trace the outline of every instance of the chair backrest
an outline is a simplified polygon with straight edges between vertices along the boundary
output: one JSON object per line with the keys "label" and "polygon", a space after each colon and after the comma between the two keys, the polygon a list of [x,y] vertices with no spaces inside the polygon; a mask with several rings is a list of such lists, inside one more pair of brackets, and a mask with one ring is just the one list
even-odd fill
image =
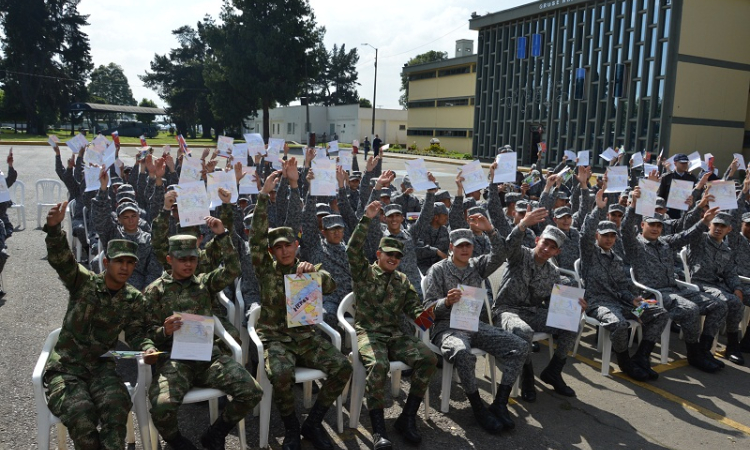
{"label": "chair backrest", "polygon": [[62,194],[62,184],[60,181],[52,179],[41,179],[36,182],[36,197],[37,203],[44,203],[51,204],[60,202]]}
{"label": "chair backrest", "polygon": [[43,348],[35,366],[32,376],[32,381],[34,392],[36,405],[38,414],[47,413],[47,404],[42,379],[47,361],[51,352],[58,340],[61,328],[58,328],[49,334],[43,346]]}
{"label": "chair backrest", "polygon": [[688,247],[683,247],[683,248],[679,253],[679,255],[683,265],[685,280],[687,283],[691,283],[691,277],[689,265],[688,261],[687,248]]}
{"label": "chair backrest", "polygon": [[575,273],[580,284],[580,288],[584,286],[584,281],[581,275],[581,260],[579,257],[574,263],[574,265]]}
{"label": "chair backrest", "polygon": [[85,233],[88,239],[89,234],[88,219],[88,208],[85,206],[83,206],[83,212],[82,210],[83,218],[83,222]]}
{"label": "chair backrest", "polygon": [[508,266],[507,262],[505,262],[494,272],[487,278],[489,280],[492,292],[493,300],[497,297],[503,278]]}
{"label": "chair backrest", "polygon": [[25,190],[25,184],[22,182],[17,180],[11,187],[9,191],[11,202],[15,205],[20,206],[24,206]]}
{"label": "chair backrest", "polygon": [[69,201],[67,208],[67,210],[71,224],[73,220],[76,202],[76,200],[74,199]]}

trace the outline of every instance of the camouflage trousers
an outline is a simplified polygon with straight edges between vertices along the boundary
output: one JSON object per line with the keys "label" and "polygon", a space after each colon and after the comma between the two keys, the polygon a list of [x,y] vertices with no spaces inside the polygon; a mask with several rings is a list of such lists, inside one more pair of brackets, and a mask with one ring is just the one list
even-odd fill
{"label": "camouflage trousers", "polygon": [[[621,303],[611,302],[598,302],[595,306],[591,306],[587,309],[586,314],[598,320],[604,328],[611,332],[612,350],[617,353],[627,351],[628,347],[628,335],[629,325],[628,320],[638,320],[631,311],[635,307],[630,307]],[[640,318],[642,324],[643,336],[643,341],[657,342],[660,338],[661,334],[665,327],[669,318],[669,313],[664,309],[656,306],[647,308],[643,313]]]}
{"label": "camouflage trousers", "polygon": [[727,332],[735,332],[739,331],[739,325],[742,320],[744,312],[743,303],[734,293],[730,292],[725,289],[706,284],[697,283],[700,289],[711,296],[717,298],[726,304],[727,308],[726,321],[726,326]]}
{"label": "camouflage trousers", "polygon": [[366,379],[365,390],[367,406],[370,410],[384,408],[387,383],[391,360],[401,361],[413,368],[411,380],[410,394],[423,398],[429,385],[430,378],[437,369],[437,356],[423,343],[413,335],[381,336],[364,333],[358,333],[358,340],[359,355],[366,372]]}
{"label": "camouflage trousers", "polygon": [[459,330],[449,330],[432,339],[441,350],[444,358],[453,364],[457,372],[464,390],[468,395],[478,391],[475,373],[477,357],[470,352],[472,348],[480,349],[495,357],[495,363],[502,371],[501,385],[511,386],[515,381],[520,373],[529,353],[529,345],[524,339],[512,333],[494,327],[484,322],[479,322],[478,332],[471,332]]}
{"label": "camouflage trousers", "polygon": [[264,353],[266,373],[273,387],[273,397],[282,416],[287,416],[295,412],[294,386],[295,382],[295,367],[300,366],[320,370],[326,374],[326,379],[317,396],[317,403],[326,407],[330,406],[342,392],[348,381],[352,372],[352,365],[345,356],[328,341],[324,338],[318,335],[300,342],[295,341],[289,342],[270,341],[264,342]]}
{"label": "camouflage trousers", "polygon": [[660,289],[665,309],[669,312],[669,316],[676,324],[680,325],[686,343],[697,343],[701,334],[701,315],[705,316],[702,333],[709,336],[715,336],[726,319],[727,311],[727,304],[705,293],[701,292],[673,288],[669,289]]}
{"label": "camouflage trousers", "polygon": [[[45,373],[44,380],[47,386],[48,408],[67,427],[76,449],[82,450],[115,449],[122,450],[124,446],[127,418],[132,405],[131,399],[122,379],[115,371],[114,364],[102,364],[101,369],[92,374],[91,379],[85,379],[68,374],[53,372]],[[97,432],[97,425],[102,427]]]}
{"label": "camouflage trousers", "polygon": [[[496,310],[493,314],[493,324],[503,330],[508,331],[520,337],[526,342],[530,350],[534,332],[538,332],[554,334],[556,344],[555,355],[564,360],[574,345],[578,333],[547,326],[546,323],[548,311],[546,308],[540,308],[530,307],[528,308],[515,308],[507,310]],[[527,361],[530,361],[530,352],[527,357]]]}
{"label": "camouflage trousers", "polygon": [[246,369],[229,356],[214,352],[211,362],[167,360],[159,365],[156,379],[151,385],[149,391],[152,419],[158,431],[165,440],[173,439],[178,433],[178,410],[185,396],[192,387],[207,387],[221,390],[233,398],[223,410],[221,417],[224,421],[234,424],[245,418],[262,398],[262,389]]}

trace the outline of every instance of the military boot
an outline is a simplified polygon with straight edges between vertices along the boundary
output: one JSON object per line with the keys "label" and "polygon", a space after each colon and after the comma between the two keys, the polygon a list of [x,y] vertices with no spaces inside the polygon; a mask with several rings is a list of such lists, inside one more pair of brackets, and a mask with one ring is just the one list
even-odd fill
{"label": "military boot", "polygon": [[301,450],[300,425],[298,419],[294,412],[287,416],[281,416],[285,427],[285,434],[282,446],[283,450]]}
{"label": "military boot", "polygon": [[386,429],[383,409],[373,409],[369,411],[371,424],[373,432],[373,450],[392,450],[393,446],[387,434]]}
{"label": "military boot", "polygon": [[487,408],[483,402],[478,390],[471,394],[466,394],[468,399],[470,402],[474,416],[478,424],[487,431],[491,433],[497,433],[503,430],[503,426]]}
{"label": "military boot", "polygon": [[687,357],[689,364],[707,373],[715,373],[721,368],[705,355],[706,352],[701,348],[700,343],[686,343],[687,353]]}
{"label": "military boot", "polygon": [[727,344],[725,352],[725,358],[737,365],[744,365],[745,361],[740,348],[739,332],[735,331],[736,332],[727,332]]}
{"label": "military boot", "polygon": [[522,370],[521,379],[521,397],[523,400],[531,403],[536,401],[537,395],[535,388],[535,381],[533,365],[530,360],[525,363]]}
{"label": "military boot", "polygon": [[322,424],[322,421],[329,407],[323,407],[317,401],[313,406],[307,418],[301,428],[301,433],[304,438],[310,441],[314,448],[318,450],[331,450],[334,448],[329,436]]}
{"label": "military boot", "polygon": [[419,407],[422,401],[422,398],[409,394],[401,414],[396,421],[394,425],[395,429],[400,432],[407,441],[415,445],[420,443],[422,439],[421,433],[419,431],[416,426],[416,418]]}
{"label": "military boot", "polygon": [[170,439],[165,439],[165,442],[174,450],[198,450],[196,446],[189,440],[179,433],[176,436]]}
{"label": "military boot", "polygon": [[495,398],[493,402],[488,409],[501,423],[504,429],[510,430],[515,428],[515,424],[510,415],[507,406],[512,387],[511,385],[499,385]]}
{"label": "military boot", "polygon": [[646,381],[648,378],[648,374],[631,360],[628,350],[626,349],[625,351],[617,353],[617,359],[620,370],[631,378],[637,381]]}
{"label": "military boot", "polygon": [[225,439],[229,432],[234,426],[234,424],[224,421],[222,417],[219,417],[214,424],[210,425],[207,431],[200,438],[201,443],[207,450],[225,450]]}
{"label": "military boot", "polygon": [[704,354],[709,359],[716,365],[721,369],[725,367],[725,364],[721,361],[715,358],[711,350],[713,346],[714,338],[713,336],[705,335],[700,335],[700,346]]}
{"label": "military boot", "polygon": [[640,344],[635,354],[632,358],[632,362],[642,369],[648,376],[649,380],[654,380],[658,379],[659,374],[651,368],[650,357],[656,342],[643,340]]}
{"label": "military boot", "polygon": [[562,376],[562,370],[566,362],[566,359],[560,358],[556,355],[554,355],[545,369],[540,373],[540,379],[544,382],[552,386],[556,392],[562,395],[570,397],[576,397],[575,391],[566,384]]}

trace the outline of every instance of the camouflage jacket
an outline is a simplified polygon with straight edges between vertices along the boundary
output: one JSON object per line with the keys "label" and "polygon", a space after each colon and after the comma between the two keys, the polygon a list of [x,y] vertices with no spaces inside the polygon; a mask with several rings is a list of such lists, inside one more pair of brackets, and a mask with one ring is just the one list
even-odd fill
{"label": "camouflage jacket", "polygon": [[106,287],[105,274],[94,274],[77,263],[68,245],[65,233],[61,230],[61,226],[49,227],[45,225],[44,230],[47,234],[46,241],[49,263],[55,269],[69,293],[69,300],[58,341],[50,355],[45,370],[71,374],[80,377],[88,377],[100,364],[111,364],[114,369],[114,360],[101,358],[101,355],[114,348],[117,342],[120,332],[124,330],[126,339],[132,348],[150,349],[154,346],[153,342],[145,336],[144,298],[138,290],[127,284],[121,289],[113,293]]}
{"label": "camouflage jacket", "polygon": [[[257,326],[258,335],[263,342],[274,341],[287,342],[300,341],[312,338],[316,333],[316,327],[309,326],[287,327],[287,307],[284,283],[284,275],[292,274],[296,272],[299,261],[289,266],[283,266],[277,263],[269,253],[267,208],[269,201],[268,195],[260,193],[254,213],[251,227],[250,248],[253,268],[260,285],[261,299],[261,311]],[[325,296],[335,290],[336,284],[328,273],[316,266],[322,277],[322,291]]]}
{"label": "camouflage jacket", "polygon": [[355,229],[347,247],[347,254],[352,275],[353,289],[356,299],[355,327],[358,334],[366,333],[371,336],[379,336],[384,337],[401,335],[401,312],[413,319],[419,316],[423,311],[419,296],[407,277],[404,273],[397,271],[386,273],[376,264],[370,265],[365,255],[364,245],[372,219],[364,215]]}

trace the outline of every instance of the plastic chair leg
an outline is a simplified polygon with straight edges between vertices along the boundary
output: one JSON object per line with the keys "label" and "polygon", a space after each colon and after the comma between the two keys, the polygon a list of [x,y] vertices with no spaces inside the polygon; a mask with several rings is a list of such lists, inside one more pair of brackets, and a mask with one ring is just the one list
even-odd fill
{"label": "plastic chair leg", "polygon": [[128,412],[128,416],[126,428],[126,443],[131,444],[135,445],[135,436],[133,418],[132,413]]}
{"label": "plastic chair leg", "polygon": [[305,408],[309,410],[312,406],[312,381],[307,381],[303,383],[303,403]]}
{"label": "plastic chair leg", "polygon": [[[67,450],[67,429],[62,423],[58,423],[56,429],[57,427],[58,449],[61,450]],[[47,434],[49,434],[49,430],[47,430]],[[50,446],[48,444],[47,448]],[[49,436],[46,438],[49,439]]]}
{"label": "plastic chair leg", "polygon": [[218,400],[217,398],[213,398],[209,400],[209,409],[210,423],[212,424],[217,420],[219,415],[218,412]]}
{"label": "plastic chair leg", "polygon": [[670,340],[671,328],[671,318],[667,323],[667,324],[661,335],[660,342],[661,349],[660,356],[660,364],[668,364],[668,357]]}
{"label": "plastic chair leg", "polygon": [[398,397],[400,392],[401,372],[402,371],[399,370],[391,372],[391,391],[393,398]]}
{"label": "plastic chair leg", "polygon": [[453,364],[449,363],[444,357],[443,362],[442,374],[441,393],[441,404],[440,408],[443,413],[448,413],[450,406],[450,395],[453,372]]}
{"label": "plastic chair leg", "polygon": [[495,362],[495,358],[489,354],[487,354],[485,360],[485,364],[490,367],[491,379],[491,390],[493,398],[497,395],[497,382]]}
{"label": "plastic chair leg", "polygon": [[610,332],[603,327],[599,327],[599,336],[602,341],[603,349],[602,356],[601,375],[609,377],[609,368],[611,361],[612,345],[611,343]]}
{"label": "plastic chair leg", "polygon": [[263,389],[263,396],[260,403],[259,438],[259,446],[262,448],[267,448],[268,446],[270,421],[270,417],[272,402],[272,387],[267,378],[263,377],[263,380],[259,380]]}
{"label": "plastic chair leg", "polygon": [[349,411],[350,413],[349,428],[358,428],[360,414],[361,412],[365,388],[365,376],[364,368],[360,365],[355,365],[352,381],[352,385],[350,397],[350,406]]}

